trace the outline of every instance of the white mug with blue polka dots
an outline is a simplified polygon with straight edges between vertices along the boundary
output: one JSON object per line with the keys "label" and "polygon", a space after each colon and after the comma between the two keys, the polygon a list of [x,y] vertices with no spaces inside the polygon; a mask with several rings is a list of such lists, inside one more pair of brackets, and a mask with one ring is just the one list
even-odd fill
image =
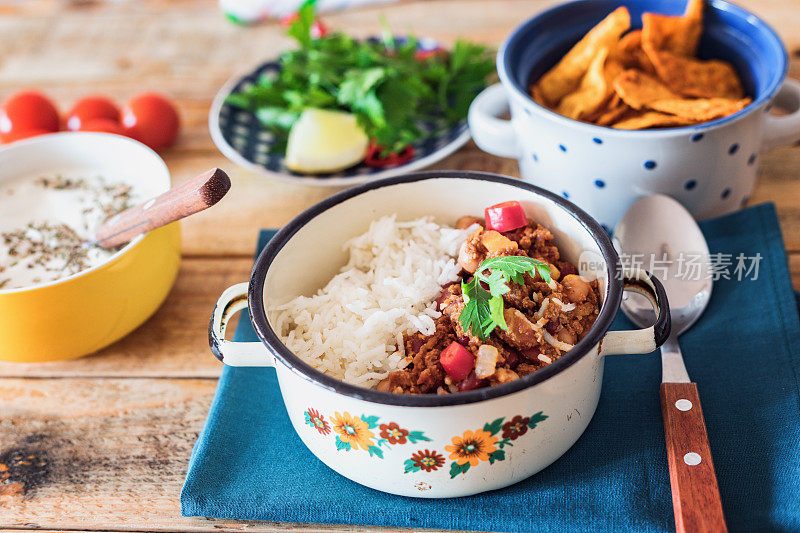
{"label": "white mug with blue polka dots", "polygon": [[[700,44],[700,56],[724,59],[735,66],[753,103],[731,116],[693,126],[639,131],[619,130],[571,120],[535,103],[528,95],[528,84],[550,69],[579,38],[621,3],[629,8],[633,26],[640,25],[642,12],[681,14],[683,3],[658,0],[580,0],[555,7],[525,22],[512,33],[499,50],[497,62],[501,83],[488,88],[474,100],[469,113],[469,127],[477,146],[492,154],[518,159],[521,176],[578,204],[607,228],[613,228],[630,205],[643,195],[665,193],[679,200],[698,220],[721,215],[741,207],[755,186],[759,155],[762,151],[800,139],[800,83],[786,79],[787,53],[778,36],[768,25],[744,9],[721,0],[711,0],[705,12],[705,31]],[[779,117],[769,113],[773,102],[791,112]],[[510,110],[511,120],[498,118]]]}

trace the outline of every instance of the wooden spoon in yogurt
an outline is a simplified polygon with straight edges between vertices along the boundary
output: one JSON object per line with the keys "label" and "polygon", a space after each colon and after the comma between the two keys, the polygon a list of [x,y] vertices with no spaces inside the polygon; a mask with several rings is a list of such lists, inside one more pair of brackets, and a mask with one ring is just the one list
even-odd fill
{"label": "wooden spoon in yogurt", "polygon": [[219,168],[215,168],[199,175],[173,188],[162,194],[121,212],[107,220],[95,234],[96,245],[105,248],[111,248],[127,242],[139,235],[202,211],[214,205],[226,195],[232,185],[227,174]]}

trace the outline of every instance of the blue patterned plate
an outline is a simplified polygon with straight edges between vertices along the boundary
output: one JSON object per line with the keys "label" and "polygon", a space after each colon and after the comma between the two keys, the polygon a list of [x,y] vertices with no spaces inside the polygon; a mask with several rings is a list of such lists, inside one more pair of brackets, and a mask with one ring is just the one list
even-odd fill
{"label": "blue patterned plate", "polygon": [[[415,156],[405,164],[388,168],[374,168],[361,163],[340,172],[329,174],[305,175],[291,171],[284,165],[284,154],[269,152],[275,140],[273,134],[261,125],[254,114],[234,107],[225,103],[226,97],[231,93],[255,84],[261,76],[277,72],[280,68],[276,59],[265,63],[246,74],[234,77],[225,84],[216,96],[212,104],[209,116],[209,126],[212,139],[223,154],[233,162],[248,169],[269,176],[319,186],[345,186],[354,185],[380,178],[395,176],[424,168],[448,156],[466,143],[470,137],[466,119],[448,127],[442,123],[432,122],[420,122],[421,129],[430,134],[413,145]],[[438,43],[429,39],[420,39],[420,50],[436,49]]]}

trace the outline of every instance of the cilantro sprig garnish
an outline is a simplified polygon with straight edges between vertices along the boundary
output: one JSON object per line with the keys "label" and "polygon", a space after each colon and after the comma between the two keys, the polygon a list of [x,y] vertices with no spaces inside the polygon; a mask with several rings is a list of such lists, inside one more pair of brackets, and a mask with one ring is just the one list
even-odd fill
{"label": "cilantro sprig garnish", "polygon": [[504,308],[503,295],[510,291],[508,283],[524,284],[524,273],[538,274],[546,283],[550,283],[550,267],[544,262],[525,256],[499,256],[484,260],[476,271],[471,281],[467,282],[462,281],[462,295],[465,305],[459,316],[459,320],[465,332],[470,332],[481,340],[488,338],[495,328],[508,329],[503,313]]}
{"label": "cilantro sprig garnish", "polygon": [[418,42],[416,38],[396,39],[385,25],[380,40],[357,40],[341,32],[331,33],[314,39],[310,36],[315,17],[313,2],[305,2],[286,33],[298,42],[300,48],[284,52],[279,59],[280,70],[263,76],[254,84],[227,97],[226,103],[253,113],[262,125],[274,133],[277,141],[273,146],[273,151],[284,152],[289,130],[304,110],[310,108],[334,109],[353,113],[368,137],[377,145],[383,147],[383,156],[400,151],[432,133],[419,127],[421,123],[432,123],[440,127],[447,127],[465,118],[471,101],[487,84],[488,78],[494,71],[494,59],[488,47],[459,40],[450,51],[432,54],[422,58],[417,53]]}

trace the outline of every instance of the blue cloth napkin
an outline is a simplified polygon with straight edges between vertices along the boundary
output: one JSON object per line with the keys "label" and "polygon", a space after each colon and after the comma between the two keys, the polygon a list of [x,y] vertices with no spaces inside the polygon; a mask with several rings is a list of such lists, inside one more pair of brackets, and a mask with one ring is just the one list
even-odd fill
{"label": "blue cloth napkin", "polygon": [[[399,497],[368,489],[336,474],[312,455],[297,437],[286,414],[273,369],[224,369],[207,421],[193,451],[181,497],[182,515],[257,520],[495,531],[672,531],[674,524],[658,388],[662,374],[658,355],[608,357],[599,407],[585,434],[564,456],[539,474],[508,488],[467,498],[428,500]],[[712,300],[703,318],[680,339],[690,376],[698,383],[727,520],[732,531],[780,530],[800,531],[800,324],[781,234],[773,204],[765,204],[700,224],[713,252],[762,256],[757,280],[720,280],[715,283]],[[248,319],[242,319],[236,333],[236,340],[257,340]],[[633,327],[621,314],[614,325],[617,329]],[[259,240],[259,250],[274,233],[263,230]]]}

